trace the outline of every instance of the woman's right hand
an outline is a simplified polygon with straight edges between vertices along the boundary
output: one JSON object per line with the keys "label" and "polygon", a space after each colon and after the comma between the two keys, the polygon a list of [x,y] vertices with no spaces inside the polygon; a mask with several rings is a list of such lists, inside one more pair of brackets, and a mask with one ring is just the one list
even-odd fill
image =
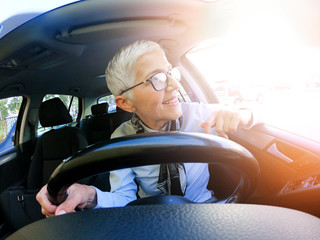
{"label": "woman's right hand", "polygon": [[36,197],[37,200],[41,206],[41,211],[47,218],[52,216],[59,215],[67,213],[74,212],[76,208],[81,209],[85,208],[89,209],[93,209],[97,204],[96,195],[96,191],[93,187],[85,185],[75,183],[68,188],[67,193],[67,199],[62,203],[58,206],[54,205],[49,201],[48,196],[47,185],[43,186],[41,190],[38,193]]}

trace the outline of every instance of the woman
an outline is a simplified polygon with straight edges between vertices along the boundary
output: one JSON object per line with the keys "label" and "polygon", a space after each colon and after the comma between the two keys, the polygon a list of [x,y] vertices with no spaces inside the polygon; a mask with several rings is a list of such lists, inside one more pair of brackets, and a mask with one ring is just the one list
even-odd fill
{"label": "woman", "polygon": [[[200,132],[216,134],[226,138],[228,133],[234,133],[239,126],[250,127],[253,121],[251,112],[247,110],[234,111],[221,109],[220,105],[215,104],[179,103],[178,98],[180,75],[179,69],[172,66],[168,61],[163,50],[156,42],[140,40],[133,43],[121,49],[109,63],[106,72],[106,76],[108,87],[115,96],[115,101],[118,106],[126,111],[134,113],[132,120],[124,123],[112,133],[112,138],[144,132],[167,131],[171,130],[189,132]],[[164,164],[124,169],[110,172],[111,192],[103,192],[94,187],[78,184],[71,185],[68,190],[68,198],[59,206],[52,205],[48,200],[46,187],[45,185],[37,195],[37,199],[42,207],[42,211],[47,217],[74,211],[75,208],[113,207],[124,206],[137,198],[137,180],[139,187],[138,195],[142,197],[166,194],[181,195],[194,202],[206,202],[213,198],[211,192],[206,188],[209,178],[208,165],[203,163],[191,163],[181,164]]]}

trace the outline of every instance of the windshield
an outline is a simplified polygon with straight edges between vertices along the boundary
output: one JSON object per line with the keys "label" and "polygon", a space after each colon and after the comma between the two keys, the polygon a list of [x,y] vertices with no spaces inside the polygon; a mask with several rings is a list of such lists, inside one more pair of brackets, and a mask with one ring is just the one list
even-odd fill
{"label": "windshield", "polygon": [[78,0],[44,0],[46,1],[40,0],[11,0],[5,2],[5,7],[0,7],[0,39],[13,30],[28,21],[34,18],[39,15],[56,8],[62,6],[66,5],[70,3],[80,1]]}
{"label": "windshield", "polygon": [[320,142],[320,111],[316,110],[316,106],[320,101],[320,69],[318,65],[320,58],[320,49],[300,41],[299,35],[292,25],[285,21],[284,17],[277,17],[260,12],[251,16],[234,32],[225,38],[211,40],[201,44],[188,53],[187,57],[199,71],[211,87],[219,102],[226,104],[236,104],[240,107],[255,109],[262,116],[262,120],[268,124]]}

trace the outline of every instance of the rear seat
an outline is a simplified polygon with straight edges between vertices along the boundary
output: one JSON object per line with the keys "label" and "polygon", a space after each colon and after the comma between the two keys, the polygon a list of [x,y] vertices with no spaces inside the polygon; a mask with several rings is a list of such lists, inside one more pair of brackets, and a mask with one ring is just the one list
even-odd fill
{"label": "rear seat", "polygon": [[111,122],[111,126],[112,132],[119,127],[122,123],[127,121],[131,119],[132,117],[132,113],[124,111],[124,110],[118,107],[116,107],[116,112],[110,114]]}
{"label": "rear seat", "polygon": [[100,103],[102,104],[97,104],[92,106],[91,109],[92,115],[87,118],[84,128],[85,133],[89,144],[93,144],[110,138],[112,131],[111,127],[110,126],[110,117],[108,113],[108,103]]}
{"label": "rear seat", "polygon": [[117,107],[116,112],[108,114],[108,107],[109,107],[108,103],[102,103],[91,106],[92,115],[87,117],[83,125],[83,130],[87,138],[89,145],[102,141],[110,139],[112,132],[124,122],[130,120],[132,116],[132,113],[127,112]]}

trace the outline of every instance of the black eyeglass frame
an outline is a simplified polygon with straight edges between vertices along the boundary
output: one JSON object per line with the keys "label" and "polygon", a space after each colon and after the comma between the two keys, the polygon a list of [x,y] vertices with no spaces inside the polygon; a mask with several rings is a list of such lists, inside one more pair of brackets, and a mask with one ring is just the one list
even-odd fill
{"label": "black eyeglass frame", "polygon": [[[145,83],[150,82],[155,91],[161,91],[167,88],[168,84],[168,73],[172,78],[171,71],[174,69],[178,69],[179,71],[180,73],[180,71],[179,67],[173,67],[173,68],[166,72],[159,72],[153,75],[149,78],[148,79],[133,86],[127,89],[122,91],[120,94],[121,95],[126,92],[136,87]],[[165,73],[166,75],[166,84],[164,88],[160,89],[156,89],[152,81],[152,78],[158,74],[160,74],[161,73]],[[175,80],[179,81],[181,80],[181,76],[179,80],[175,79]]]}

